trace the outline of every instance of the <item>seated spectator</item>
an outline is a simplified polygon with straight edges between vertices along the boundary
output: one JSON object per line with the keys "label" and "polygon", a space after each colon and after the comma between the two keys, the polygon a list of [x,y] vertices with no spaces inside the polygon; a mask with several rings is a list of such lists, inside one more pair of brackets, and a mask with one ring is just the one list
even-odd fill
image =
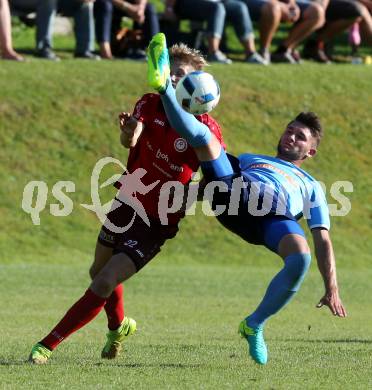
{"label": "seated spectator", "polygon": [[74,31],[76,39],[75,57],[79,58],[94,59],[100,58],[92,53],[94,42],[93,0],[11,0],[11,4],[16,8],[36,12],[36,54],[41,58],[58,61],[59,59],[52,49],[52,39],[54,23],[54,19],[57,11],[62,14],[74,18]]}
{"label": "seated spectator", "polygon": [[11,25],[11,21],[8,0],[0,0],[0,44],[1,58],[9,60],[20,61],[24,61],[24,58],[14,50],[12,46]]}
{"label": "seated spectator", "polygon": [[[346,30],[355,23],[363,23],[367,31],[372,31],[372,20],[368,10],[362,3],[356,0],[330,0],[326,13],[326,23],[324,27],[317,32],[314,38],[307,41],[304,47],[303,53],[303,57],[315,60],[322,63],[327,63],[331,62],[330,55],[325,52],[325,45],[331,41],[336,36]],[[372,43],[370,39],[368,43]]]}
{"label": "seated spectator", "polygon": [[111,47],[111,31],[112,21],[113,7],[112,0],[96,0],[94,4],[95,35],[97,43],[99,44],[100,56],[104,59],[113,59]]}
{"label": "seated spectator", "polygon": [[[264,59],[269,63],[271,58],[270,53],[270,47],[274,36],[280,24],[282,17],[282,12],[281,3],[277,0],[241,0],[248,6],[249,12],[253,21],[258,23],[260,38],[260,48],[259,52]],[[294,21],[295,14],[294,13],[289,21]]]}
{"label": "seated spectator", "polygon": [[220,43],[226,21],[232,23],[236,33],[245,51],[245,61],[249,63],[261,64],[266,65],[266,61],[256,52],[255,48],[253,28],[252,23],[248,9],[245,4],[238,0],[217,0],[213,1],[207,0],[166,0],[166,9],[164,17],[170,19],[189,19],[192,21],[207,21],[208,47],[208,53],[207,60],[210,62],[217,62],[227,64],[232,62],[225,54],[220,51]]}
{"label": "seated spectator", "polygon": [[246,2],[253,20],[259,23],[260,39],[260,53],[268,63],[271,59],[270,48],[274,36],[281,22],[294,23],[287,38],[282,41],[278,49],[272,56],[273,62],[285,62],[295,64],[299,62],[299,58],[294,49],[301,42],[313,32],[324,24],[324,20],[325,6],[317,2],[309,0],[284,0],[280,1],[276,0],[240,0]]}
{"label": "seated spectator", "polygon": [[160,31],[158,18],[155,6],[146,0],[132,0],[128,1],[116,0],[112,0],[114,5],[114,9],[112,23],[112,31],[114,35],[120,28],[122,17],[126,16],[130,18],[134,21],[133,26],[133,30],[142,30],[143,34],[143,39],[141,43],[141,47],[136,49],[128,55],[133,59],[146,59],[145,50],[153,36]]}
{"label": "seated spectator", "polygon": [[360,5],[364,6],[361,9],[361,15],[362,19],[359,24],[360,26],[360,31],[362,40],[362,44],[365,43],[369,46],[372,46],[372,0],[358,0],[360,4]]}
{"label": "seated spectator", "polygon": [[130,0],[126,1],[120,0],[96,0],[95,8],[94,15],[95,13],[96,36],[98,42],[100,46],[100,52],[102,57],[108,59],[112,58],[112,48],[110,42],[112,43],[115,36],[121,28],[122,18],[127,17],[133,20],[133,29],[141,31],[143,35],[143,38],[137,47],[130,48],[129,52],[126,52],[126,56],[133,59],[144,60],[146,56],[144,49],[147,47],[153,35],[159,32],[159,23],[155,6],[146,0]]}
{"label": "seated spectator", "polygon": [[52,50],[52,35],[54,19],[57,11],[63,14],[74,18],[74,31],[76,39],[75,56],[77,58],[94,59],[95,60],[100,58],[92,53],[94,42],[93,0],[40,0],[37,9],[37,31],[36,35],[37,43],[37,54],[39,57],[51,60],[58,60],[58,58]]}
{"label": "seated spectator", "polygon": [[299,53],[294,49],[315,31],[323,26],[325,22],[325,14],[328,1],[318,2],[314,0],[289,0],[289,2],[281,2],[282,16],[281,20],[286,21],[295,22],[288,35],[281,43],[276,51],[272,56],[273,62],[286,62],[292,64],[296,64],[300,62]]}

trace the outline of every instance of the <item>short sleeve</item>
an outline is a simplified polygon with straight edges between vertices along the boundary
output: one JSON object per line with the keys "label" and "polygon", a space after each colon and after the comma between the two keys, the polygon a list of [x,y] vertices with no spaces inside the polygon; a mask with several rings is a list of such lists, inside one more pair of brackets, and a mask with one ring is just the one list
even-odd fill
{"label": "short sleeve", "polygon": [[329,211],[325,195],[323,190],[318,182],[312,182],[312,187],[307,207],[308,213],[307,223],[310,229],[319,228],[324,228],[328,230],[330,229],[330,222]]}
{"label": "short sleeve", "polygon": [[137,102],[134,109],[132,114],[134,118],[141,122],[145,122],[149,117],[150,114],[153,107],[153,105],[151,101],[152,94],[146,94],[139,100]]}

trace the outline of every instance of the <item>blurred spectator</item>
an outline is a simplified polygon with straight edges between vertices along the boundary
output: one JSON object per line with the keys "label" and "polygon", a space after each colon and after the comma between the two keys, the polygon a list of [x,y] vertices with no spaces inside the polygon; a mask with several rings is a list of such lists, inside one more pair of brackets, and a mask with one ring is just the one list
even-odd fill
{"label": "blurred spectator", "polygon": [[359,24],[360,26],[360,32],[362,40],[362,43],[366,43],[367,45],[372,46],[372,0],[358,0],[361,5],[363,6],[361,9],[361,13],[362,19]]}
{"label": "blurred spectator", "polygon": [[24,58],[14,50],[12,46],[11,25],[11,21],[8,0],[0,0],[0,44],[1,56],[3,59],[19,61],[24,61]]}
{"label": "blurred spectator", "polygon": [[226,13],[225,8],[220,1],[198,0],[165,0],[166,7],[163,18],[167,20],[176,22],[180,19],[188,19],[194,21],[206,21],[207,23],[206,29],[208,42],[208,61],[213,62],[217,62],[225,64],[231,64],[232,62],[220,49],[220,45],[224,27]]}
{"label": "blurred spectator", "polygon": [[74,31],[76,39],[75,58],[95,59],[99,59],[99,57],[92,53],[94,45],[94,37],[93,4],[94,0],[39,0],[37,8],[37,16],[36,20],[37,28],[36,34],[37,56],[50,60],[58,60],[58,58],[52,50],[52,39],[54,20],[57,10],[66,16],[74,17]]}
{"label": "blurred spectator", "polygon": [[111,47],[111,31],[112,21],[113,7],[112,0],[96,0],[94,4],[94,12],[95,26],[96,40],[99,44],[100,52],[101,57],[105,59],[112,59],[113,57]]}
{"label": "blurred spectator", "polygon": [[207,26],[206,28],[208,36],[208,61],[229,64],[232,62],[220,49],[220,44],[226,20],[231,22],[240,41],[245,51],[245,61],[250,63],[261,64],[266,64],[266,62],[255,50],[254,36],[252,23],[248,9],[245,4],[238,0],[217,0],[213,1],[209,0],[167,0],[164,16],[167,20],[187,19],[194,21],[207,21]]}
{"label": "blurred spectator", "polygon": [[295,23],[286,39],[282,41],[279,47],[272,57],[274,62],[285,62],[295,64],[299,62],[299,57],[294,48],[313,32],[324,24],[325,2],[317,2],[309,0],[280,0],[241,0],[247,4],[253,20],[259,23],[260,39],[260,53],[269,63],[271,59],[270,52],[270,47],[274,36],[281,22]]}
{"label": "blurred spectator", "polygon": [[74,17],[74,31],[76,39],[75,57],[90,59],[98,59],[100,58],[92,53],[94,42],[93,0],[11,0],[11,5],[19,10],[23,9],[28,12],[36,12],[36,55],[45,59],[57,61],[59,59],[52,49],[52,42],[54,21],[57,11],[65,16]]}
{"label": "blurred spectator", "polygon": [[[122,18],[127,17],[133,20],[133,29],[143,32],[143,39],[138,47],[131,48],[126,54],[133,59],[145,59],[146,55],[143,49],[146,48],[153,35],[159,32],[159,23],[155,7],[146,0],[96,0],[94,7],[95,26],[96,32],[96,38],[99,45],[102,58],[113,59],[112,49],[112,44],[121,28]],[[120,55],[123,53],[117,53]]]}
{"label": "blurred spectator", "polygon": [[153,35],[154,35],[160,31],[158,18],[155,6],[146,0],[130,0],[126,1],[120,0],[112,0],[113,5],[113,9],[111,33],[113,39],[121,27],[122,18],[127,17],[133,20],[133,30],[138,30],[142,32],[143,38],[136,47],[129,48],[126,54],[126,56],[133,59],[143,60],[147,57],[144,50],[147,47]]}
{"label": "blurred spectator", "polygon": [[360,47],[361,41],[360,30],[358,21],[357,23],[356,21],[349,29],[348,38],[349,43],[352,49],[352,54],[353,58],[357,53],[359,45]]}
{"label": "blurred spectator", "polygon": [[326,13],[326,23],[324,27],[317,32],[315,38],[309,40],[304,46],[303,55],[306,58],[313,59],[319,62],[326,63],[330,63],[330,55],[325,52],[325,45],[331,41],[336,36],[347,29],[355,23],[364,23],[363,25],[367,31],[372,29],[372,21],[368,9],[360,2],[356,0],[330,0]]}
{"label": "blurred spectator", "polygon": [[258,23],[260,38],[260,48],[259,52],[264,59],[268,62],[270,62],[270,48],[274,35],[280,24],[282,17],[282,12],[281,3],[277,0],[240,0],[245,2],[248,7],[252,20]]}
{"label": "blurred spectator", "polygon": [[284,62],[292,64],[296,64],[300,62],[299,53],[294,49],[316,30],[322,27],[325,22],[325,13],[328,2],[328,0],[319,1],[311,0],[286,0],[286,2],[281,1],[280,3],[282,16],[281,17],[281,21],[288,22],[295,22],[287,37],[280,44],[275,53],[273,53],[272,58],[273,62]]}

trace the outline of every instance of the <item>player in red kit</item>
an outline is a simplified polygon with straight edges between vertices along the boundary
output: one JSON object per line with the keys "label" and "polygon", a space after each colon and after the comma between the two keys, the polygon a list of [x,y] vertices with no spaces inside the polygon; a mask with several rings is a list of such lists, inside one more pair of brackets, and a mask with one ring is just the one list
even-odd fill
{"label": "player in red kit", "polygon": [[[108,319],[107,341],[101,353],[102,358],[114,358],[119,354],[123,340],[136,331],[136,321],[124,315],[123,292],[122,283],[144,267],[160,250],[165,241],[174,237],[178,231],[178,223],[185,213],[180,211],[167,214],[167,224],[162,223],[160,195],[163,186],[170,182],[178,182],[187,187],[200,164],[192,147],[171,127],[158,94],[146,94],[137,103],[132,115],[123,111],[119,116],[121,133],[120,139],[123,146],[130,149],[126,171],[116,185],[119,190],[100,232],[96,245],[95,258],[90,270],[92,282],[83,296],[70,308],[62,319],[49,334],[32,348],[29,361],[38,364],[45,364],[55,348],[67,337],[94,319],[99,312],[104,308]],[[201,69],[207,64],[199,52],[182,44],[176,45],[169,49],[171,60],[171,79],[174,86],[187,73]],[[223,144],[220,128],[217,122],[207,114],[196,117],[200,123],[207,126]]]}

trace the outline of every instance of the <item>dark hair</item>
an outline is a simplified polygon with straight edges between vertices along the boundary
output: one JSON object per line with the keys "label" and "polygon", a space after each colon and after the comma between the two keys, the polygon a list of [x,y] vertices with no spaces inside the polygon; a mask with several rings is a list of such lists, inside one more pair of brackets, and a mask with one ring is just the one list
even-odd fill
{"label": "dark hair", "polygon": [[301,122],[303,124],[307,127],[308,127],[312,135],[316,140],[316,145],[318,146],[323,135],[323,129],[318,116],[313,112],[302,112],[295,117],[295,121]]}

